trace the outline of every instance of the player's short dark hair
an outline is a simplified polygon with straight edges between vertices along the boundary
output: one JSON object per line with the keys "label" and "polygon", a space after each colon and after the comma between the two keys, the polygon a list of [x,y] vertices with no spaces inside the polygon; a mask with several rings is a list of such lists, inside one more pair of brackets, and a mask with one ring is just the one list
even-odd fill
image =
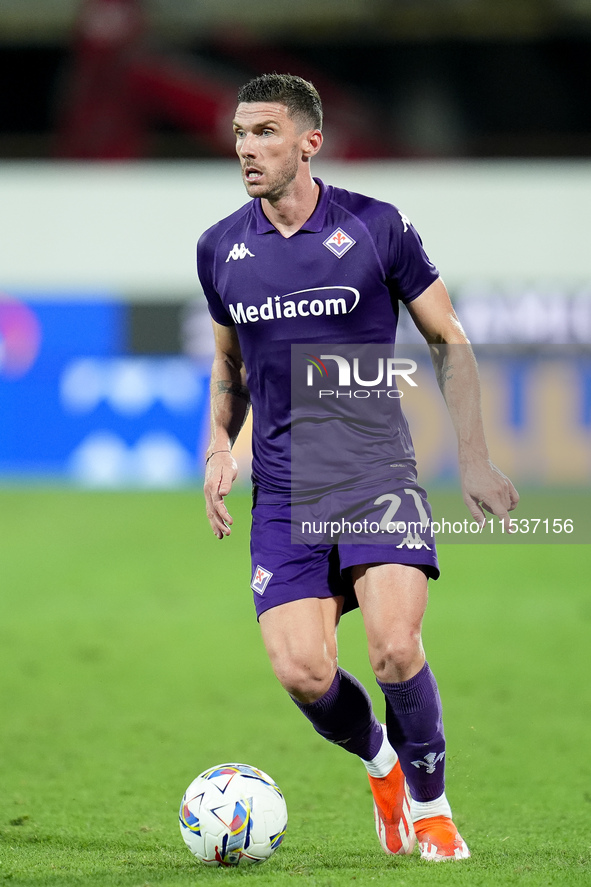
{"label": "player's short dark hair", "polygon": [[238,103],[275,102],[285,105],[292,118],[300,118],[304,124],[316,129],[322,130],[323,115],[321,99],[313,84],[296,75],[271,73],[259,76],[246,83],[238,92]]}

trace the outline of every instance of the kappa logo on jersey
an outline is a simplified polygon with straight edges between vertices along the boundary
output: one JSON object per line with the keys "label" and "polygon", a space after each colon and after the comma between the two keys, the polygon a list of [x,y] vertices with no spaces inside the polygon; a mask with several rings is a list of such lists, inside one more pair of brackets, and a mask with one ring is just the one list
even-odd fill
{"label": "kappa logo on jersey", "polygon": [[265,569],[259,565],[257,565],[254,571],[251,586],[254,591],[262,596],[269,582],[273,575],[273,573]]}
{"label": "kappa logo on jersey", "polygon": [[255,257],[245,245],[243,241],[240,245],[235,244],[230,251],[226,260],[227,264],[231,259],[235,260],[239,260],[243,259],[247,257]]}
{"label": "kappa logo on jersey", "polygon": [[398,212],[400,217],[403,224],[403,233],[407,232],[411,224],[411,223],[407,216],[399,210]]}
{"label": "kappa logo on jersey", "polygon": [[344,232],[341,228],[337,228],[322,244],[331,251],[337,258],[341,258],[349,249],[355,245],[356,241]]}

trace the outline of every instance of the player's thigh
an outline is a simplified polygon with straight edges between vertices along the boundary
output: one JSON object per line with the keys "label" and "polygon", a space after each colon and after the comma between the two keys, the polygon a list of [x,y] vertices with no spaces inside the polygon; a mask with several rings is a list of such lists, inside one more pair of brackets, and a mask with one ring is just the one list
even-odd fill
{"label": "player's thigh", "polygon": [[[259,496],[252,512],[251,543],[252,576],[251,585],[258,619],[268,610],[303,599],[320,599],[346,595],[350,607],[354,600],[353,588],[349,571],[342,575],[337,547],[333,545],[294,544],[292,537],[292,515],[290,502],[268,503],[262,502]],[[326,611],[332,611],[329,604]]]}
{"label": "player's thigh", "polygon": [[337,664],[337,628],[345,599],[340,595],[326,598],[304,598],[282,604],[267,610],[260,615],[259,620],[263,640],[276,676],[287,690],[302,701],[312,701],[325,693],[329,688],[335,675]]}
{"label": "player's thigh", "polygon": [[371,661],[376,673],[387,671],[400,681],[412,675],[408,673],[419,669],[424,659],[421,637],[422,623],[428,600],[428,581],[424,570],[419,567],[397,563],[366,564],[351,567],[356,595],[363,617]]}

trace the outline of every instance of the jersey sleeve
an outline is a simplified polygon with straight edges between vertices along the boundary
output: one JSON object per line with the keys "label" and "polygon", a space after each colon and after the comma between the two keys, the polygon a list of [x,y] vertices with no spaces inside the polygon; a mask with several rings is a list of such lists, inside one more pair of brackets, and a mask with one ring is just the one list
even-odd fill
{"label": "jersey sleeve", "polygon": [[234,326],[233,320],[225,308],[219,294],[216,290],[214,282],[216,253],[215,252],[215,240],[210,229],[201,236],[197,245],[197,270],[199,279],[208,304],[208,309],[213,320],[223,326]]}
{"label": "jersey sleeve", "polygon": [[407,304],[411,302],[423,293],[439,276],[439,272],[426,253],[420,236],[407,217],[394,206],[390,222],[390,238],[386,273],[390,283],[390,288],[400,300]]}

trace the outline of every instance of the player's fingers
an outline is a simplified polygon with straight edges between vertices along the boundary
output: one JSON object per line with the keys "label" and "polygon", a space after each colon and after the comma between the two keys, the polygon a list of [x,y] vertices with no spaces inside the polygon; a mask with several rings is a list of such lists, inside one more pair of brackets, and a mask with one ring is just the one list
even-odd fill
{"label": "player's fingers", "polygon": [[220,497],[213,501],[213,520],[210,520],[214,529],[214,532],[221,533],[221,536],[230,535],[230,528],[233,523],[233,519],[229,513],[222,498]]}
{"label": "player's fingers", "polygon": [[210,516],[208,514],[209,522],[214,534],[220,539],[231,534],[231,530],[227,521],[222,518],[219,514],[215,513]]}
{"label": "player's fingers", "polygon": [[[502,482],[497,492],[499,494],[493,497],[502,503],[502,507],[509,511],[513,510],[517,505],[520,497],[515,487],[509,478],[497,470]],[[498,510],[493,512],[498,515]]]}
{"label": "player's fingers", "polygon": [[504,531],[509,534],[515,533],[516,529],[508,512],[511,510],[511,506],[504,501],[504,497],[501,497],[502,501],[499,498],[495,499],[491,498],[489,502],[482,501],[482,506],[486,511],[495,516],[503,523]]}
{"label": "player's fingers", "polygon": [[233,525],[233,519],[223,501],[221,501],[218,504],[216,508],[216,513],[220,521],[225,525]]}
{"label": "player's fingers", "polygon": [[230,533],[229,525],[234,522],[226,507],[223,498],[216,489],[212,490],[207,487],[205,488],[206,508],[206,514],[215,535],[220,538]]}
{"label": "player's fingers", "polygon": [[223,536],[230,535],[230,528],[233,523],[233,519],[227,508],[223,497],[230,491],[231,483],[225,484],[220,483],[219,489],[212,499],[216,518],[216,528]]}
{"label": "player's fingers", "polygon": [[515,524],[511,519],[507,510],[503,513],[498,513],[497,516],[502,523],[504,528],[504,532],[508,534],[514,534],[517,530]]}
{"label": "player's fingers", "polygon": [[207,517],[213,532],[220,539],[229,534],[229,530],[213,502],[209,502],[206,511]]}
{"label": "player's fingers", "polygon": [[207,515],[214,534],[220,539],[230,534],[230,527],[233,523],[233,519],[228,511],[223,498],[230,493],[232,485],[237,475],[237,465],[230,453],[215,454],[217,460],[210,465],[206,474],[204,489],[207,507]]}
{"label": "player's fingers", "polygon": [[500,485],[498,482],[482,499],[482,506],[488,511],[501,519],[506,512],[514,509],[517,505],[519,501],[519,495],[510,480],[503,475]]}
{"label": "player's fingers", "polygon": [[482,527],[484,524],[486,519],[480,503],[476,499],[469,497],[465,499],[467,507],[475,521]]}
{"label": "player's fingers", "polygon": [[515,509],[519,502],[520,498],[519,494],[512,482],[509,480],[507,480],[510,503],[508,510],[511,510]]}
{"label": "player's fingers", "polygon": [[226,507],[224,497],[230,493],[235,475],[233,471],[229,471],[222,469],[222,471],[215,500],[216,508],[223,521],[232,525],[233,520]]}
{"label": "player's fingers", "polygon": [[236,475],[232,467],[230,469],[222,467],[220,479],[218,486],[218,494],[223,497],[229,494]]}

